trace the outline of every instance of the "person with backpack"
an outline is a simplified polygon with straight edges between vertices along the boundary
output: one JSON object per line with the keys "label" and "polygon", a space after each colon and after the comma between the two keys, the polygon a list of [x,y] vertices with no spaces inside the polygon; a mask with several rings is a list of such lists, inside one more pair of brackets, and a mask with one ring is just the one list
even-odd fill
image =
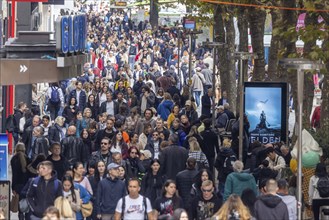
{"label": "person with backpack", "polygon": [[48,105],[48,110],[50,113],[51,120],[55,120],[55,119],[58,115],[58,113],[61,107],[64,107],[64,95],[62,90],[59,86],[58,83],[50,83],[49,87],[47,91]]}
{"label": "person with backpack", "polygon": [[21,118],[23,117],[24,113],[27,109],[27,107],[26,103],[22,102],[20,102],[17,107],[17,108],[14,109],[14,114],[8,116],[6,120],[5,125],[6,130],[8,133],[12,133],[14,139],[15,145],[18,143],[19,138],[21,134],[19,127],[19,123]]}
{"label": "person with backpack", "polygon": [[114,220],[118,220],[122,219],[124,220],[129,219],[142,220],[146,219],[151,220],[153,220],[152,207],[149,199],[139,194],[141,188],[140,186],[140,182],[137,178],[133,178],[129,180],[128,185],[128,190],[129,194],[120,199],[117,204],[115,211]]}
{"label": "person with backpack", "polygon": [[124,182],[119,179],[119,165],[114,163],[110,163],[107,167],[108,175],[107,177],[102,179],[99,183],[96,197],[96,201],[94,204],[95,210],[97,214],[97,219],[108,220],[112,220],[114,215],[116,211],[117,203],[120,199],[126,195],[126,187]]}
{"label": "person with backpack", "polygon": [[39,176],[33,179],[33,180],[27,193],[27,198],[30,209],[32,213],[31,220],[40,220],[43,216],[43,214],[48,207],[53,205],[56,198],[63,195],[61,182],[57,179],[57,175],[53,168],[53,164],[49,161],[44,161],[38,164],[38,168]]}
{"label": "person with backpack", "polygon": [[320,207],[323,206],[328,206],[329,204],[329,179],[325,164],[323,163],[318,163],[316,166],[315,170],[315,174],[310,178],[309,187],[309,205],[311,205],[314,217],[314,220],[318,220],[320,219],[319,214],[320,216]]}
{"label": "person with backpack", "polygon": [[255,179],[252,174],[244,172],[242,172],[244,167],[243,163],[238,160],[233,163],[233,172],[228,175],[225,182],[224,193],[224,194],[223,198],[225,202],[231,194],[238,194],[240,197],[244,189],[249,188],[253,190],[256,196],[257,194],[258,196],[258,187],[257,187]]}

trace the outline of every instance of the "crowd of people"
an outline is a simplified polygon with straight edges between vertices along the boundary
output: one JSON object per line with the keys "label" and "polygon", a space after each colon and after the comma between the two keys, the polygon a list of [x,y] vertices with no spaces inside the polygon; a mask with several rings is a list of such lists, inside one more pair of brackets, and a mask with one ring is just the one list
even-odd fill
{"label": "crowd of people", "polygon": [[[83,8],[88,12],[88,36],[87,49],[92,60],[85,64],[82,75],[59,83],[50,83],[46,93],[46,107],[40,110],[38,101],[30,110],[22,101],[15,110],[13,136],[15,140],[15,154],[11,161],[13,195],[19,195],[19,200],[28,204],[28,208],[19,210],[19,219],[100,219],[104,220],[135,219],[179,219],[202,220],[209,218],[218,219],[296,219],[297,204],[294,193],[290,196],[288,190],[297,186],[281,178],[291,159],[289,147],[281,143],[263,145],[256,141],[251,146],[244,144],[243,161],[239,161],[238,141],[239,117],[231,111],[225,90],[216,104],[213,98],[216,89],[212,87],[212,74],[213,60],[209,49],[197,44],[190,48],[184,36],[178,39],[178,29],[162,27],[153,31],[148,21],[136,23],[129,18],[126,12],[98,6],[92,5]],[[232,128],[232,141],[220,135],[231,119],[237,119]],[[192,75],[190,84],[188,66],[189,50],[193,50],[192,59]],[[248,136],[248,119],[244,115],[245,132]],[[214,126],[211,118],[212,114],[216,115]],[[210,111],[215,104],[216,112]],[[178,40],[182,41],[178,51]]]}

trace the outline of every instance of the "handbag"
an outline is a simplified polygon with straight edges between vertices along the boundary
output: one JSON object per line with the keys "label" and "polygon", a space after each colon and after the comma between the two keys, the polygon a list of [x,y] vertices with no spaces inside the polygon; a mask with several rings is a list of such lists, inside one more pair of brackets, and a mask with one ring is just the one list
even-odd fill
{"label": "handbag", "polygon": [[91,216],[91,215],[93,211],[93,207],[92,202],[88,201],[90,202],[81,205],[81,211],[84,218]]}
{"label": "handbag", "polygon": [[19,201],[19,208],[20,212],[24,213],[28,213],[30,209],[28,203],[27,199],[25,198]]}
{"label": "handbag", "polygon": [[14,213],[18,212],[19,196],[18,194],[13,194],[10,204],[10,210]]}

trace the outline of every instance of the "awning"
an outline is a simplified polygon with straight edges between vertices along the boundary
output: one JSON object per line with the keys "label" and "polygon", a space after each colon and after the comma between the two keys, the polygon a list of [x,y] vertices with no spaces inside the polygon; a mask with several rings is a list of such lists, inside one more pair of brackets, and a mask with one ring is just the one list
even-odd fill
{"label": "awning", "polygon": [[57,60],[33,59],[0,59],[0,85],[10,85],[29,84],[47,82],[57,82],[61,80],[73,77],[76,77],[78,73],[81,69],[78,65],[74,65],[70,67],[57,67]]}

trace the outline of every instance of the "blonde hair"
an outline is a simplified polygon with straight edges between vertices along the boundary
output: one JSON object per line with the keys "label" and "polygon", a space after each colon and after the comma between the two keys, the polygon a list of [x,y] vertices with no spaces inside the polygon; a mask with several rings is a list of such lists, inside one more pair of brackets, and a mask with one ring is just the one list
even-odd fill
{"label": "blonde hair", "polygon": [[231,142],[232,142],[230,139],[226,138],[223,140],[223,147],[228,148],[232,147],[231,146]]}
{"label": "blonde hair", "polygon": [[55,200],[54,205],[59,211],[61,217],[64,218],[73,218],[73,211],[70,204],[68,199],[62,196],[60,196]]}
{"label": "blonde hair", "polygon": [[202,151],[201,150],[200,146],[196,138],[194,137],[190,137],[188,140],[188,141],[190,148],[190,152]]}
{"label": "blonde hair", "polygon": [[172,100],[172,98],[170,94],[171,93],[165,92],[163,96],[164,98],[164,100]]}
{"label": "blonde hair", "polygon": [[251,215],[248,208],[245,206],[239,196],[235,194],[232,194],[219,210],[217,213],[215,213],[213,217],[216,219],[224,220],[228,220],[231,213],[236,212],[239,214],[239,219],[242,220],[247,220],[251,219]]}

